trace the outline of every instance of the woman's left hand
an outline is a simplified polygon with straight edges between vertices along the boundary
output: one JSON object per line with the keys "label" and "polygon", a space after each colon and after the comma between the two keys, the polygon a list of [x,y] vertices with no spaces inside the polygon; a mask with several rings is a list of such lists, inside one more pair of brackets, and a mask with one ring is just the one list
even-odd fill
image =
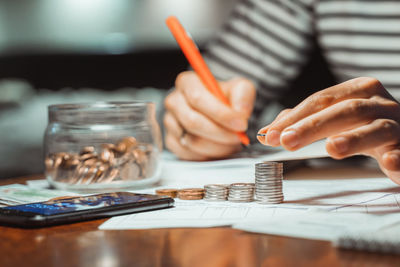
{"label": "woman's left hand", "polygon": [[258,140],[265,145],[276,146],[282,146],[288,150],[294,151],[320,139],[327,138],[326,149],[330,156],[336,159],[340,159],[358,154],[371,156],[377,160],[383,172],[395,182],[400,184],[400,105],[387,91],[377,79],[366,77],[362,77],[350,80],[318,92],[310,96],[294,108],[282,111],[271,124],[259,130],[259,134],[266,134],[266,136],[258,136]]}

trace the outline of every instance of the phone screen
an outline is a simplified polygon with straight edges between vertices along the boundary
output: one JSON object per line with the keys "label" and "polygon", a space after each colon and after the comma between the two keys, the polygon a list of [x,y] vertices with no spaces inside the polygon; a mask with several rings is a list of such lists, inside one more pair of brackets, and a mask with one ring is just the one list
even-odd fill
{"label": "phone screen", "polygon": [[87,196],[74,197],[63,199],[50,200],[45,202],[24,204],[15,206],[3,207],[3,209],[25,212],[43,215],[54,215],[64,213],[68,213],[76,211],[91,210],[111,206],[133,203],[144,202],[163,198],[159,196],[143,194],[137,194],[125,192],[118,192],[114,193],[109,193]]}

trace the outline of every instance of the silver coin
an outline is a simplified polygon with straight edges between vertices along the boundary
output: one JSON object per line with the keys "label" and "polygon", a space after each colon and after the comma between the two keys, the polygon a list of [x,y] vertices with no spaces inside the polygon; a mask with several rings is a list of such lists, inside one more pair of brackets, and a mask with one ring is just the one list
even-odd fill
{"label": "silver coin", "polygon": [[228,189],[229,187],[229,185],[221,184],[208,184],[204,186],[205,189],[216,190],[221,190]]}
{"label": "silver coin", "polygon": [[269,197],[272,196],[270,197],[277,196],[283,196],[283,195],[282,191],[277,191],[275,192],[264,192],[260,193],[258,192],[254,194],[257,196]]}
{"label": "silver coin", "polygon": [[256,186],[266,186],[281,185],[283,184],[281,180],[279,181],[266,181],[258,182],[257,181]]}
{"label": "silver coin", "polygon": [[284,197],[283,195],[277,196],[272,196],[268,197],[264,196],[260,196],[256,195],[254,198],[257,200],[263,200],[267,201],[272,200],[283,199]]}
{"label": "silver coin", "polygon": [[277,188],[281,188],[284,186],[281,184],[270,184],[268,185],[259,185],[255,188],[258,189],[262,189]]}
{"label": "silver coin", "polygon": [[267,187],[257,187],[255,190],[255,192],[260,192],[272,190],[281,190],[284,188],[281,186],[269,186]]}
{"label": "silver coin", "polygon": [[233,202],[252,202],[255,200],[253,199],[244,199],[246,200],[238,199],[228,199],[228,201]]}

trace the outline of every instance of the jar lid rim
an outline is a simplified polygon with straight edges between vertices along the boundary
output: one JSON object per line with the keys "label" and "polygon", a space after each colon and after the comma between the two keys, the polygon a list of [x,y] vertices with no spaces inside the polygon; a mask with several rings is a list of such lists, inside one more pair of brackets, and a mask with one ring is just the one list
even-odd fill
{"label": "jar lid rim", "polygon": [[82,109],[101,108],[124,108],[137,107],[141,107],[145,106],[149,104],[154,104],[153,102],[149,101],[112,101],[110,102],[102,101],[95,102],[75,103],[69,103],[59,104],[49,105],[48,107],[49,111],[64,110]]}

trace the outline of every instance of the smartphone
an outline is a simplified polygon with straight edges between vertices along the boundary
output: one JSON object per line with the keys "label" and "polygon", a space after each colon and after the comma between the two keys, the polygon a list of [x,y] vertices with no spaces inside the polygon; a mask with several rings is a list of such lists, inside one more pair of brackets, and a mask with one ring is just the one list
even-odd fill
{"label": "smartphone", "polygon": [[0,208],[0,224],[28,228],[33,228],[70,223],[80,221],[96,219],[119,215],[166,208],[174,206],[174,200],[170,197],[147,194],[140,194],[125,192],[116,192],[114,193],[108,193],[85,196],[58,198],[43,202],[32,203],[13,206],[9,206]]}

